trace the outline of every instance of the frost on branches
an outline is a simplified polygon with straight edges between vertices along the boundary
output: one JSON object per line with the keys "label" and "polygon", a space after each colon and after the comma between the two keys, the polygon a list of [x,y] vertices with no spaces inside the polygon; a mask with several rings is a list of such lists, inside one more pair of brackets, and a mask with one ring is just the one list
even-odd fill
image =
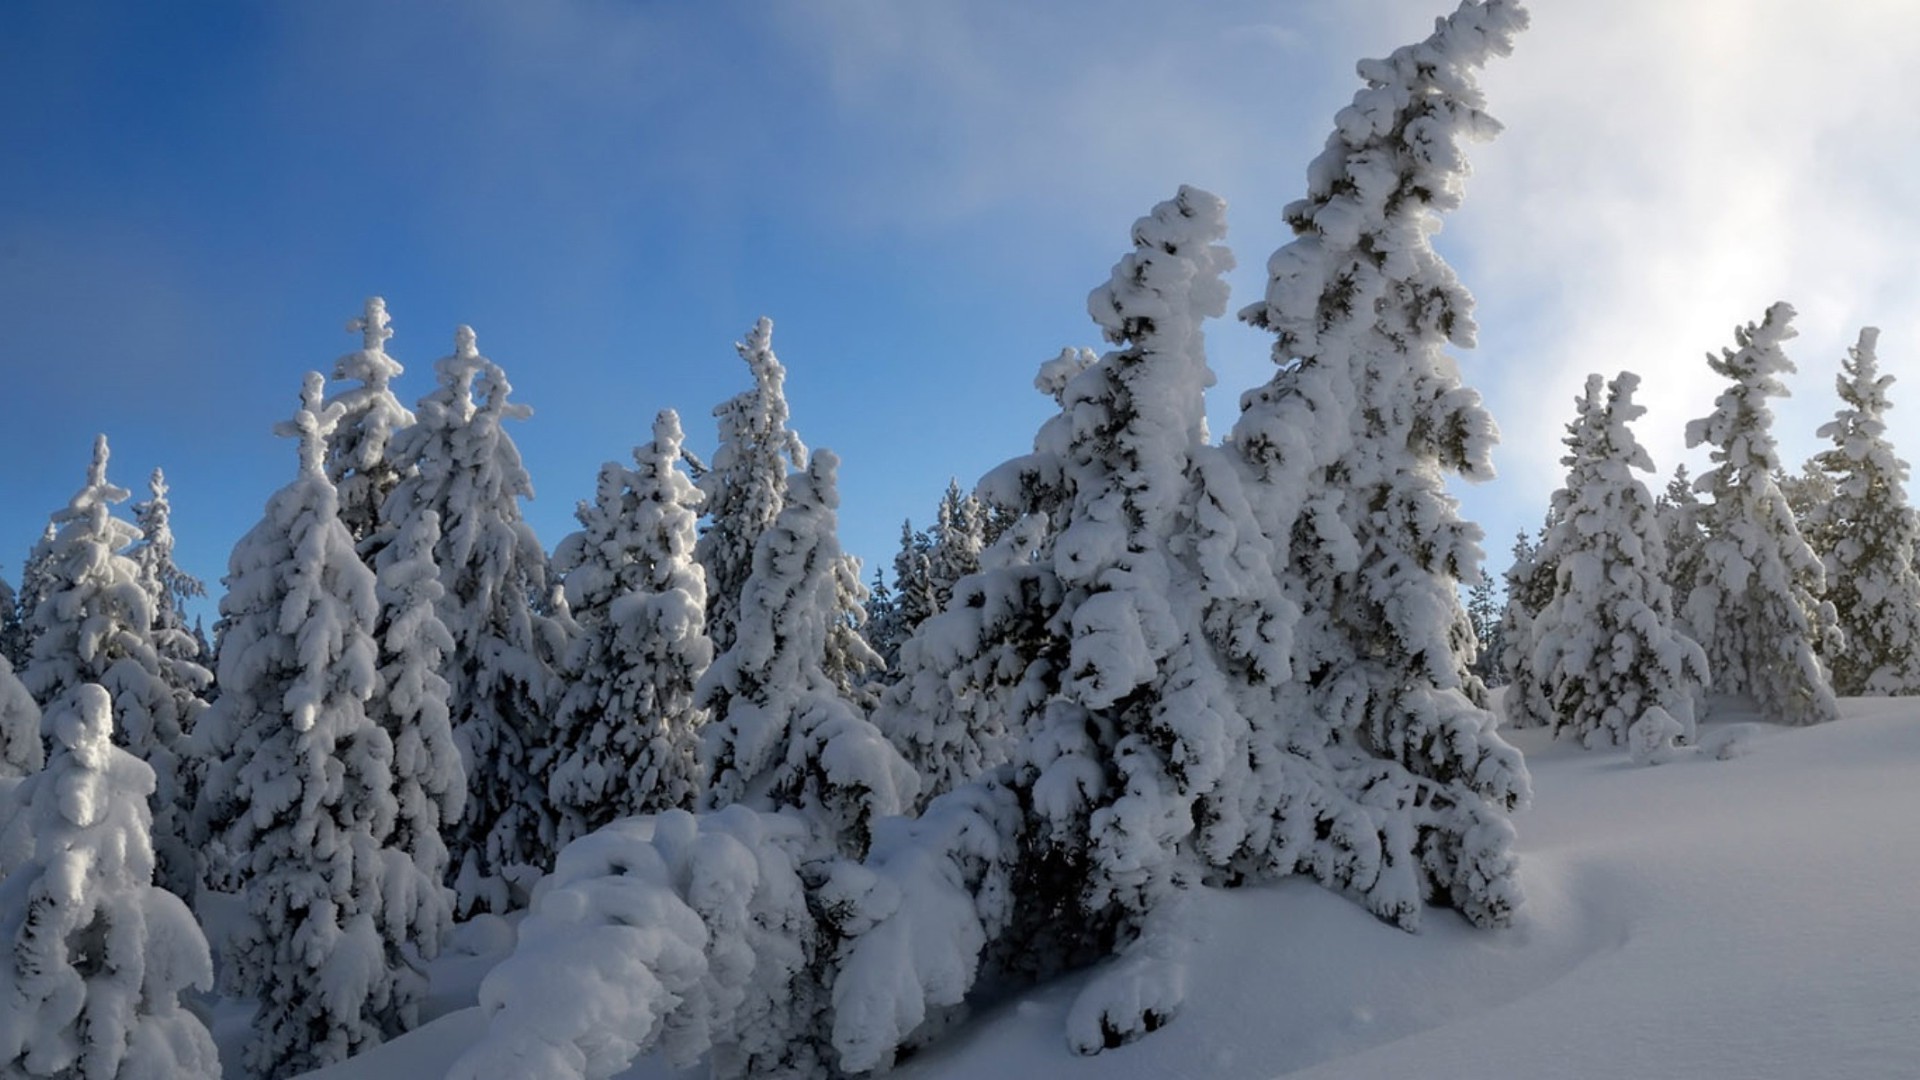
{"label": "frost on branches", "polygon": [[788,427],[789,411],[784,394],[785,370],[771,346],[772,321],[762,317],[736,348],[754,378],[754,386],[715,408],[719,440],[711,465],[699,479],[709,523],[697,542],[696,558],[706,568],[708,583],[708,632],[718,653],[732,647],[742,592],[754,566],[756,542],[771,527],[782,509],[788,469],[805,469],[808,452],[797,434]]}
{"label": "frost on branches", "polygon": [[553,815],[534,758],[547,739],[553,663],[565,650],[561,623],[538,610],[549,589],[545,551],[520,512],[519,499],[532,497],[533,487],[504,423],[531,415],[529,407],[508,401],[511,388],[499,366],[479,353],[474,332],[463,325],[456,333],[455,351],[435,363],[438,387],[418,402],[418,421],[394,437],[393,457],[413,463],[416,471],[400,481],[382,509],[387,529],[404,535],[415,516],[432,511],[442,532],[433,554],[444,589],[439,611],[454,643],[443,670],[448,681],[454,736],[467,769],[469,790],[464,818],[448,840],[461,912],[504,911],[524,903],[524,891],[552,860]]}
{"label": "frost on branches", "polygon": [[321,406],[322,377],[311,372],[296,416],[275,430],[299,441],[300,469],[296,479],[269,499],[263,519],[234,547],[221,610],[227,629],[219,663],[222,695],[208,715],[210,766],[202,796],[204,825],[219,842],[245,895],[247,916],[229,943],[223,980],[230,990],[260,1002],[245,1057],[255,1076],[283,1078],[336,1062],[413,1027],[425,980],[405,955],[409,946],[431,954],[443,924],[434,918],[440,880],[428,877],[411,853],[391,846],[401,809],[395,797],[395,740],[368,712],[368,702],[382,690],[379,649],[371,633],[379,610],[374,573],[363,564],[339,515],[336,494],[323,469],[324,440],[340,409]]}
{"label": "frost on branches", "polygon": [[651,443],[634,449],[632,469],[609,462],[601,468],[594,502],[575,511],[583,528],[565,538],[555,552],[555,570],[564,574],[567,606],[580,627],[563,666],[565,688],[557,707],[546,784],[558,812],[557,847],[623,816],[691,807],[699,786],[698,729],[705,717],[695,703],[695,687],[712,661],[712,645],[705,632],[706,580],[704,568],[693,558],[701,494],[680,468],[683,437],[677,413],[667,409],[656,416]]}
{"label": "frost on branches", "polygon": [[[1705,654],[1697,643],[1675,630],[1670,594],[1664,580],[1666,553],[1652,495],[1632,470],[1653,471],[1652,461],[1627,425],[1647,411],[1632,399],[1640,377],[1624,372],[1602,390],[1602,377],[1589,376],[1576,419],[1568,425],[1565,485],[1552,495],[1553,523],[1538,558],[1558,568],[1553,594],[1531,627],[1530,676],[1550,711],[1533,722],[1551,724],[1556,736],[1569,733],[1590,747],[1628,745],[1632,729],[1651,713],[1663,713],[1641,729],[1642,741],[1657,741],[1668,733],[1692,741],[1695,701],[1708,679]],[[1637,751],[1651,758],[1657,747]]]}
{"label": "frost on branches", "polygon": [[708,785],[704,805],[713,809],[740,802],[757,808],[796,807],[814,813],[842,850],[856,857],[866,849],[874,819],[908,810],[919,791],[914,771],[844,694],[827,667],[833,622],[839,617],[842,556],[837,539],[837,455],[823,450],[788,480],[783,511],[755,546],[753,570],[741,593],[733,646],[716,658],[698,686],[698,703],[711,713],[702,735]]}
{"label": "frost on branches", "polygon": [[1500,643],[1499,665],[1508,685],[1502,700],[1502,719],[1507,725],[1518,728],[1541,725],[1551,713],[1541,688],[1534,678],[1531,659],[1534,622],[1553,595],[1557,575],[1555,566],[1542,558],[1542,545],[1555,520],[1550,506],[1546,523],[1532,541],[1524,530],[1518,532],[1512,550],[1513,561],[1503,575],[1507,595],[1497,633]]}
{"label": "frost on branches", "polygon": [[414,423],[414,417],[391,391],[389,383],[405,370],[385,352],[384,345],[393,335],[383,298],[367,298],[362,314],[346,324],[348,331],[362,334],[362,349],[341,356],[334,365],[333,380],[359,383],[328,396],[327,405],[339,405],[343,413],[328,442],[327,473],[339,492],[340,516],[358,544],[379,531],[381,506],[403,475],[404,465],[389,450],[394,433]]}
{"label": "frost on branches", "polygon": [[191,692],[178,691],[167,677],[169,663],[155,643],[155,601],[140,563],[121,553],[142,538],[138,529],[111,514],[111,506],[128,498],[128,492],[107,480],[108,446],[105,436],[97,437],[86,483],[50,523],[58,529],[46,549],[34,591],[40,596],[27,623],[33,651],[20,679],[43,706],[51,709],[83,684],[104,686],[113,701],[115,741],[155,770],[152,840],[159,855],[161,885],[190,898],[196,870],[186,842],[183,803],[186,735],[201,705]]}
{"label": "frost on branches", "polygon": [[[216,1080],[221,1074],[214,1042],[202,1022],[179,1002],[182,991],[211,989],[212,969],[207,942],[183,901],[155,885],[147,801],[155,783],[152,769],[112,744],[110,695],[98,685],[81,684],[50,706],[47,726],[54,750],[46,768],[20,785],[18,810],[5,829],[24,836],[27,855],[21,864],[0,868],[0,941],[7,945],[0,966],[0,1072],[10,1077],[57,1077],[84,1080]],[[10,835],[8,851],[22,846]]]}
{"label": "frost on branches", "polygon": [[1896,455],[1886,435],[1887,390],[1894,376],[1879,374],[1876,352],[1878,329],[1865,327],[1844,361],[1835,385],[1844,405],[1817,434],[1834,444],[1810,463],[1832,482],[1832,497],[1808,509],[1808,538],[1822,558],[1828,586],[1826,596],[1836,610],[1845,643],[1824,653],[1831,670],[1834,692],[1843,696],[1920,694],[1920,576],[1914,565],[1920,540],[1920,519],[1906,500],[1907,464]]}
{"label": "frost on branches", "polygon": [[1508,809],[1527,801],[1530,789],[1520,754],[1501,740],[1468,665],[1472,631],[1458,600],[1458,582],[1477,573],[1479,529],[1459,518],[1444,477],[1488,478],[1495,430],[1476,393],[1462,385],[1445,347],[1473,345],[1471,298],[1429,243],[1439,212],[1457,207],[1467,167],[1460,144],[1499,130],[1485,111],[1474,73],[1493,55],[1504,55],[1528,16],[1516,2],[1468,0],[1425,41],[1358,67],[1368,85],[1336,116],[1336,130],[1309,170],[1309,196],[1286,208],[1296,238],[1270,258],[1267,297],[1240,316],[1275,333],[1275,378],[1246,396],[1231,442],[1248,465],[1265,533],[1287,543],[1282,577],[1302,609],[1292,681],[1270,715],[1290,718],[1272,738],[1286,763],[1328,778],[1310,799],[1281,784],[1269,861],[1276,872],[1304,870],[1360,898],[1380,916],[1411,926],[1423,901],[1451,904],[1481,926],[1507,922],[1519,901]]}
{"label": "frost on branches", "polygon": [[1774,477],[1780,466],[1767,399],[1787,392],[1778,375],[1795,370],[1781,346],[1795,334],[1790,324],[1795,312],[1787,303],[1775,303],[1760,323],[1735,328],[1736,347],[1707,358],[1710,368],[1730,380],[1711,415],[1688,422],[1687,446],[1710,445],[1713,466],[1695,481],[1695,490],[1712,495],[1699,514],[1704,534],[1700,571],[1687,601],[1687,622],[1706,651],[1716,690],[1749,695],[1767,718],[1777,723],[1808,724],[1836,719],[1837,706],[1818,652],[1838,645],[1832,607],[1819,600],[1825,579],[1821,562],[1802,536]]}

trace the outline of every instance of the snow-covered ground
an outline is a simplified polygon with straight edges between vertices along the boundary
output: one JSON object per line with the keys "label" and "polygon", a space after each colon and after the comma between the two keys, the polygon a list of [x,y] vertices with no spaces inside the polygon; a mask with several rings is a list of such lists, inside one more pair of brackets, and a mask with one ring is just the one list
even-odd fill
{"label": "snow-covered ground", "polygon": [[[1629,765],[1624,751],[1589,752],[1528,730],[1509,734],[1528,754],[1536,803],[1518,818],[1528,907],[1513,930],[1477,931],[1447,913],[1430,913],[1418,935],[1377,922],[1357,906],[1306,882],[1204,894],[1194,906],[1195,946],[1186,1008],[1169,1026],[1137,1043],[1087,1059],[1072,1055],[1061,1033],[1077,980],[1047,986],[985,1013],[895,1071],[909,1080],[985,1077],[1218,1078],[1504,1077],[1735,1080],[1920,1077],[1920,701],[1843,700],[1841,722],[1799,730],[1766,726],[1721,707],[1701,729],[1709,749],[1651,769]],[[313,1078],[371,1080],[435,1078],[477,1037],[483,1020],[468,1002],[490,959],[505,953],[509,930],[493,923],[469,928],[436,970],[435,1020],[413,1034]],[[228,1016],[217,1031],[233,1077],[245,1018]],[[680,1075],[645,1061],[625,1076],[650,1080]]]}

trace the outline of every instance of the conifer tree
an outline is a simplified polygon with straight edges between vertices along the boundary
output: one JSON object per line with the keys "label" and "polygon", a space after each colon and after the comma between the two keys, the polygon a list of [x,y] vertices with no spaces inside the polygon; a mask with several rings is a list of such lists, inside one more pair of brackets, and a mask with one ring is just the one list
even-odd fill
{"label": "conifer tree", "polygon": [[844,564],[837,540],[837,455],[822,450],[788,481],[783,511],[755,546],[753,571],[741,593],[734,645],[716,658],[698,685],[697,704],[710,711],[701,749],[709,783],[703,804],[711,810],[742,802],[756,809],[791,807],[811,812],[842,851],[856,857],[865,852],[874,820],[909,809],[918,792],[918,777],[843,693],[827,666],[832,624],[839,612],[837,568]]}
{"label": "conifer tree", "polygon": [[1887,436],[1888,387],[1894,376],[1879,374],[1876,352],[1878,329],[1864,328],[1845,359],[1835,385],[1844,405],[1817,434],[1834,444],[1809,463],[1830,481],[1831,498],[1813,503],[1805,512],[1809,541],[1822,558],[1828,586],[1826,597],[1835,607],[1844,644],[1825,653],[1836,693],[1847,696],[1920,694],[1920,575],[1914,564],[1920,553],[1920,522],[1905,496],[1909,465],[1898,457]]}
{"label": "conifer tree", "polygon": [[1533,720],[1551,725],[1556,736],[1569,733],[1588,746],[1625,745],[1635,724],[1663,727],[1672,723],[1687,742],[1693,740],[1695,699],[1707,682],[1706,656],[1696,642],[1674,630],[1670,592],[1664,581],[1666,552],[1651,493],[1631,470],[1653,471],[1652,461],[1627,425],[1647,411],[1632,399],[1640,378],[1625,371],[1604,387],[1600,375],[1589,376],[1576,419],[1567,426],[1566,482],[1552,497],[1554,525],[1543,541],[1538,560],[1557,567],[1553,594],[1532,625],[1531,675],[1551,713]]}
{"label": "conifer tree", "polygon": [[331,394],[327,401],[342,406],[342,418],[329,439],[327,472],[339,493],[342,520],[359,544],[379,532],[381,507],[410,464],[394,457],[390,446],[394,434],[414,423],[414,417],[391,391],[389,382],[403,373],[403,367],[385,352],[384,345],[393,335],[383,297],[367,298],[362,314],[347,323],[348,331],[362,334],[362,347],[337,359],[331,376],[335,381],[359,383]]}
{"label": "conifer tree", "polygon": [[[212,662],[200,637],[186,626],[185,606],[190,600],[206,596],[205,584],[175,564],[169,490],[163,471],[156,468],[149,478],[149,499],[134,505],[135,520],[142,535],[127,553],[140,568],[140,579],[153,603],[152,641],[159,663],[159,673],[174,698],[181,728],[187,736],[173,797],[177,804],[175,814],[161,816],[163,821],[184,821],[192,813],[202,764],[191,750],[191,737],[213,688]],[[172,883],[181,887],[183,898],[191,896],[185,853],[168,847],[181,838],[167,833],[155,842],[167,854],[163,862],[170,871],[177,866],[182,877]]]}
{"label": "conifer tree", "polygon": [[1550,713],[1541,688],[1532,676],[1532,653],[1535,641],[1533,624],[1553,594],[1558,568],[1541,558],[1541,549],[1556,519],[1550,506],[1545,524],[1531,540],[1525,530],[1518,531],[1512,549],[1512,561],[1503,576],[1506,596],[1497,632],[1501,647],[1499,666],[1508,688],[1502,703],[1502,721],[1516,729],[1539,724]]}
{"label": "conifer tree", "polygon": [[797,434],[788,427],[789,411],[784,394],[785,369],[771,348],[772,320],[762,317],[736,348],[754,378],[754,386],[715,408],[719,441],[710,467],[698,479],[706,498],[707,525],[697,542],[696,557],[706,569],[708,581],[708,633],[717,652],[724,652],[733,642],[741,593],[753,567],[755,546],[761,534],[770,529],[781,510],[788,471],[806,468],[807,450]]}
{"label": "conifer tree", "polygon": [[1835,719],[1838,709],[1818,652],[1836,646],[1833,607],[1820,601],[1825,575],[1819,558],[1804,540],[1774,476],[1780,467],[1767,398],[1787,394],[1779,375],[1796,370],[1781,347],[1792,336],[1793,307],[1783,302],[1771,306],[1760,323],[1735,328],[1736,347],[1708,357],[1709,367],[1732,382],[1718,397],[1713,414],[1689,422],[1685,433],[1689,448],[1708,444],[1714,465],[1695,482],[1696,490],[1713,496],[1700,515],[1705,539],[1699,572],[1687,602],[1687,623],[1707,652],[1716,691],[1749,695],[1768,719],[1782,723],[1810,724]]}
{"label": "conifer tree", "polygon": [[1503,606],[1495,597],[1494,578],[1483,570],[1480,579],[1469,586],[1466,610],[1478,645],[1472,667],[1473,673],[1488,687],[1497,687],[1507,682],[1499,664],[1503,644],[1501,638],[1501,625]]}
{"label": "conifer tree", "polygon": [[[39,771],[45,763],[41,729],[42,717],[38,705],[17,677],[5,657],[0,655],[0,781],[22,777]],[[4,867],[0,867],[0,874],[4,874]]]}
{"label": "conifer tree", "polygon": [[14,609],[19,625],[10,629],[7,640],[7,657],[17,670],[23,670],[31,658],[35,632],[32,622],[33,614],[53,586],[50,574],[53,549],[58,527],[50,520],[44,527],[41,537],[31,548],[23,566],[20,587],[14,599]]}
{"label": "conifer tree", "polygon": [[691,806],[699,788],[698,729],[704,718],[694,703],[694,689],[712,661],[712,646],[705,633],[706,572],[693,557],[701,494],[679,467],[683,439],[678,414],[669,409],[656,416],[651,443],[633,450],[634,466],[603,465],[594,503],[576,511],[583,529],[564,538],[556,552],[555,568],[564,574],[568,608],[581,627],[563,666],[566,687],[557,706],[551,764],[544,770],[550,797],[559,809],[557,847],[621,817]]}
{"label": "conifer tree", "polygon": [[1701,571],[1705,540],[1701,522],[1702,507],[1694,490],[1694,482],[1684,464],[1680,463],[1657,501],[1657,515],[1668,550],[1667,582],[1670,589],[1677,629],[1698,641],[1686,617],[1688,599]]}
{"label": "conifer tree", "polygon": [[0,963],[0,1072],[10,1077],[56,1077],[77,1080],[217,1080],[221,1072],[213,1039],[200,1019],[179,1002],[183,991],[211,989],[213,974],[207,941],[182,900],[153,884],[154,863],[147,803],[156,782],[151,768],[112,744],[112,700],[97,684],[83,684],[60,696],[46,717],[54,750],[45,770],[26,779],[17,793],[21,810],[4,828],[26,835],[30,855],[0,881],[0,941],[7,945]]}
{"label": "conifer tree", "polygon": [[12,585],[0,578],[0,659],[6,660],[11,668],[24,663],[28,657],[26,633],[18,595]]}
{"label": "conifer tree", "polygon": [[[203,829],[225,849],[245,896],[247,918],[230,939],[222,981],[230,991],[259,1001],[245,1060],[256,1075],[277,1079],[335,1063],[413,1026],[425,984],[406,954],[410,948],[431,955],[439,925],[419,923],[423,904],[442,887],[408,852],[392,846],[401,808],[396,799],[394,739],[367,711],[382,689],[379,646],[372,634],[380,611],[375,574],[363,564],[338,513],[337,495],[324,470],[325,441],[342,410],[322,405],[323,378],[315,371],[305,381],[300,409],[275,432],[298,440],[300,467],[295,480],[269,498],[263,518],[234,548],[221,609],[228,629],[219,664],[223,693],[207,718],[210,764],[201,804]],[[405,700],[405,688],[397,678],[386,690]]]}
{"label": "conifer tree", "polygon": [[507,400],[512,388],[499,367],[479,352],[474,332],[463,325],[456,333],[455,351],[436,363],[437,388],[418,402],[418,421],[393,439],[392,457],[415,464],[415,471],[401,480],[382,508],[387,531],[404,535],[414,516],[431,510],[442,530],[433,555],[445,590],[439,610],[455,644],[445,661],[454,736],[469,770],[465,815],[448,844],[461,914],[515,907],[551,859],[554,821],[534,758],[549,739],[547,705],[553,690],[552,665],[566,647],[562,622],[542,612],[551,589],[545,552],[519,509],[519,499],[533,497],[533,487],[504,423],[532,415],[528,406]]}
{"label": "conifer tree", "polygon": [[96,439],[86,482],[51,522],[58,530],[47,547],[33,587],[39,598],[28,624],[33,645],[20,679],[44,709],[51,709],[83,685],[99,684],[112,696],[114,739],[155,771],[151,839],[159,859],[161,884],[184,898],[191,897],[196,874],[192,852],[185,840],[184,787],[186,736],[200,705],[189,689],[177,694],[155,637],[155,604],[140,563],[122,553],[142,538],[139,530],[110,511],[130,493],[107,480],[108,444],[104,435]]}
{"label": "conifer tree", "polygon": [[[1294,678],[1278,716],[1316,717],[1277,740],[1290,751],[1341,763],[1340,790],[1367,799],[1336,826],[1365,858],[1322,871],[1323,877],[1358,894],[1381,916],[1410,925],[1424,900],[1452,904],[1478,925],[1498,925],[1510,919],[1519,900],[1507,811],[1529,798],[1521,755],[1501,740],[1467,663],[1472,637],[1456,590],[1477,573],[1479,528],[1460,519],[1444,478],[1488,479],[1495,426],[1444,350],[1475,343],[1470,296],[1429,243],[1440,213],[1457,207],[1467,169],[1461,142],[1495,134],[1499,125],[1485,113],[1475,72],[1492,56],[1506,54],[1528,15],[1511,0],[1467,0],[1425,41],[1358,65],[1367,86],[1339,113],[1325,149],[1309,168],[1309,194],[1284,212],[1297,237],[1270,258],[1266,299],[1242,311],[1241,319],[1275,333],[1276,376],[1246,396],[1231,439],[1250,471],[1265,533],[1286,543],[1284,575],[1302,610]],[[1281,809],[1304,830],[1305,806]]]}
{"label": "conifer tree", "polygon": [[385,731],[393,747],[394,818],[384,846],[409,858],[417,869],[410,897],[400,897],[391,914],[407,930],[407,938],[423,958],[433,959],[452,922],[454,895],[445,884],[451,864],[444,836],[460,822],[467,797],[467,775],[452,734],[448,684],[439,671],[455,645],[437,606],[444,595],[433,553],[440,538],[438,516],[430,510],[411,516],[398,534],[387,537],[373,558],[379,614],[374,634],[378,647],[379,692],[367,702],[368,717]]}

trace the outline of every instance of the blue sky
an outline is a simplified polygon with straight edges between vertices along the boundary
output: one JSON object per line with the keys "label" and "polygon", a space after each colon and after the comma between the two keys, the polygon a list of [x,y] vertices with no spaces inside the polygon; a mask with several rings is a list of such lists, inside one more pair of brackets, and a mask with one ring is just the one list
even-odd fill
{"label": "blue sky", "polygon": [[[558,2],[71,4],[39,0],[10,8],[0,48],[0,562],[9,581],[46,520],[82,481],[94,433],[112,438],[114,479],[140,496],[155,465],[171,479],[181,562],[217,590],[229,549],[295,469],[295,450],[270,431],[293,408],[302,376],[358,344],[342,327],[369,294],[388,299],[403,401],[423,396],[458,323],[470,323],[535,415],[514,430],[539,494],[526,513],[549,548],[564,535],[602,460],[624,457],[662,406],[680,409],[693,449],[711,449],[711,408],[748,381],[731,346],[761,314],[773,318],[797,431],[842,456],[842,541],[871,565],[890,561],[903,517],[924,523],[949,476],[966,483],[1028,446],[1048,403],[1030,388],[1034,368],[1064,345],[1099,345],[1083,301],[1125,249],[1130,221],[1188,182],[1228,200],[1236,308],[1260,295],[1265,257],[1286,238],[1279,218],[1355,81],[1353,61],[1425,35],[1443,6],[1415,0],[1219,0],[1204,5],[845,0],[808,4]],[[1793,401],[1781,405],[1778,432],[1796,463],[1833,407],[1832,372],[1862,323],[1882,326],[1882,368],[1894,374],[1895,431],[1920,419],[1920,238],[1912,151],[1920,136],[1905,65],[1920,52],[1920,11],[1905,0],[1869,0],[1819,15],[1784,0],[1535,0],[1534,27],[1484,79],[1504,136],[1471,152],[1477,173],[1437,243],[1480,301],[1481,344],[1460,359],[1502,423],[1501,480],[1460,492],[1501,569],[1514,529],[1534,525],[1559,477],[1557,437],[1587,371],[1639,370],[1651,413],[1638,427],[1664,475],[1681,456],[1681,429],[1719,389],[1701,357],[1779,298],[1802,310]],[[1214,430],[1229,427],[1239,392],[1267,377],[1267,337],[1226,319],[1212,329]]]}

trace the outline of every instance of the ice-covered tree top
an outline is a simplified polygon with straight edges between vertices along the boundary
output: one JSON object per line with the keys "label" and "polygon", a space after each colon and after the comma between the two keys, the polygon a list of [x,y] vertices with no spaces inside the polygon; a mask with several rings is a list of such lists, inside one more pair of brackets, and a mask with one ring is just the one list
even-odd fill
{"label": "ice-covered tree top", "polygon": [[[1267,297],[1241,311],[1241,319],[1276,333],[1275,359],[1284,366],[1296,359],[1313,359],[1379,318],[1381,330],[1403,348],[1434,336],[1467,348],[1475,341],[1470,298],[1450,269],[1432,253],[1428,237],[1439,228],[1437,213],[1457,208],[1469,168],[1459,145],[1463,139],[1488,139],[1501,128],[1485,111],[1475,72],[1491,57],[1509,54],[1513,36],[1528,25],[1528,14],[1517,0],[1467,0],[1451,15],[1437,20],[1434,34],[1425,41],[1398,49],[1385,59],[1361,60],[1357,72],[1368,85],[1336,115],[1334,131],[1309,169],[1309,194],[1284,210],[1297,238],[1271,256]],[[1411,295],[1417,303],[1388,302]]]}
{"label": "ice-covered tree top", "polygon": [[297,439],[301,473],[323,476],[328,437],[334,429],[344,411],[339,404],[323,405],[324,378],[318,371],[310,371],[304,378],[300,407],[291,419],[276,423],[274,431],[277,436]]}
{"label": "ice-covered tree top", "polygon": [[1731,384],[1717,397],[1713,414],[1687,423],[1686,443],[1690,449],[1704,442],[1714,446],[1709,458],[1716,464],[1695,481],[1696,490],[1705,491],[1739,482],[1739,477],[1760,474],[1770,476],[1781,467],[1771,428],[1773,417],[1765,399],[1789,395],[1779,375],[1797,370],[1781,346],[1798,334],[1790,324],[1796,313],[1791,305],[1780,301],[1770,306],[1761,322],[1735,328],[1736,349],[1723,349],[1718,357],[1708,354],[1709,368],[1729,379]]}
{"label": "ice-covered tree top", "polygon": [[85,484],[72,496],[67,507],[55,513],[50,524],[64,534],[66,525],[78,523],[88,535],[103,537],[109,550],[118,551],[141,538],[139,532],[133,525],[111,516],[111,507],[126,500],[130,494],[128,490],[108,482],[106,474],[110,453],[107,435],[101,434],[96,437]]}
{"label": "ice-covered tree top", "polygon": [[1834,449],[1823,456],[1825,464],[1832,472],[1849,463],[1862,475],[1870,470],[1894,485],[1903,485],[1909,476],[1909,465],[1895,454],[1886,437],[1885,415],[1890,406],[1886,390],[1896,380],[1892,375],[1879,375],[1877,352],[1878,328],[1868,327],[1861,329],[1856,345],[1849,349],[1836,382],[1836,390],[1844,404],[1833,419],[1818,429],[1817,436],[1834,440]]}

